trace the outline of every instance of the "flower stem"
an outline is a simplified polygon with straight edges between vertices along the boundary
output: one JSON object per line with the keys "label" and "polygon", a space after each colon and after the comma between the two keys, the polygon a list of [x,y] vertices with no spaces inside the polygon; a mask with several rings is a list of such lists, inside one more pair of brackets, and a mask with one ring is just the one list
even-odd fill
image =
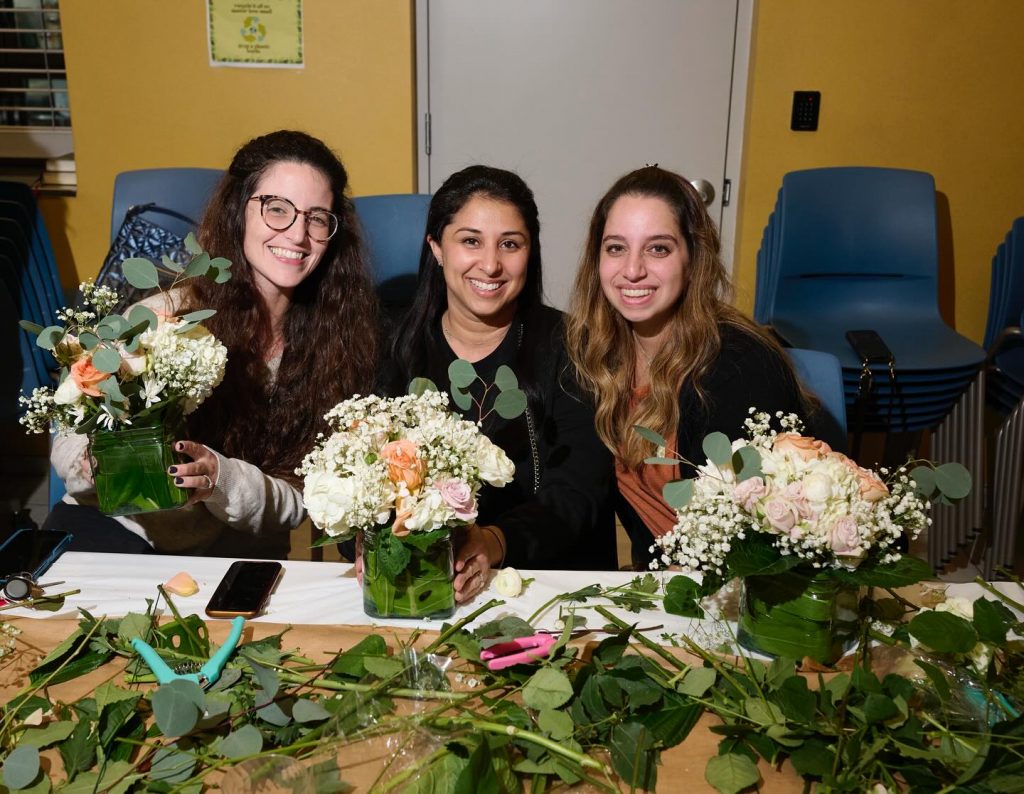
{"label": "flower stem", "polygon": [[1024,612],[1024,605],[1003,593],[979,576],[974,581],[985,590],[998,598],[998,599],[1011,606],[1020,612]]}
{"label": "flower stem", "polygon": [[[641,634],[634,633],[634,638],[643,645],[666,661],[678,671],[685,672],[689,670],[690,666],[675,657],[659,645]],[[620,629],[631,629],[631,626],[616,616],[603,606],[598,606],[594,608],[601,616]]]}
{"label": "flower stem", "polygon": [[439,636],[424,649],[424,653],[432,653],[446,643],[448,639],[474,620],[480,615],[493,608],[504,604],[505,602],[499,599],[492,599],[473,612],[458,621],[440,633]]}

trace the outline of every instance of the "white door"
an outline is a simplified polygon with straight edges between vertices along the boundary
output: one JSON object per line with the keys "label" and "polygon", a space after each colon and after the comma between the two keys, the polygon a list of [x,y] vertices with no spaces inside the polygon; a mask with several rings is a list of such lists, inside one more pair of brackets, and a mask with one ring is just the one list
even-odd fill
{"label": "white door", "polygon": [[[420,192],[434,192],[449,174],[469,164],[484,163],[517,171],[534,190],[540,210],[546,297],[553,306],[566,307],[589,217],[596,202],[619,175],[653,162],[713,185],[715,196],[709,209],[722,226],[729,261],[734,210],[723,210],[723,184],[729,177],[736,197],[741,116],[744,101],[751,3],[747,0],[418,0],[417,15]],[[742,65],[733,84],[734,61]]]}

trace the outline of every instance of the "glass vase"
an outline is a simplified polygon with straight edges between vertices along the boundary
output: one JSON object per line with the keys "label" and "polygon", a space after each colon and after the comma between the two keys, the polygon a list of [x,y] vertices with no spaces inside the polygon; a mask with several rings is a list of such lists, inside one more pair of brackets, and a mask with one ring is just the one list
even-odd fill
{"label": "glass vase", "polygon": [[[364,611],[368,616],[386,618],[447,618],[455,612],[455,597],[453,584],[454,562],[451,534],[447,530],[431,543],[424,544],[391,535],[390,528],[362,530],[363,592]],[[396,557],[396,544],[404,547],[409,555],[408,562],[397,575],[391,575],[386,570]]]}
{"label": "glass vase", "polygon": [[176,462],[172,445],[178,436],[177,427],[169,428],[162,424],[114,431],[95,431],[90,436],[90,452],[93,474],[100,511],[111,516],[122,516],[171,509],[184,505],[188,498],[188,492],[176,486],[166,469]]}
{"label": "glass vase", "polygon": [[799,660],[808,657],[818,662],[831,665],[840,659],[856,642],[858,625],[858,589],[842,585],[827,573],[811,573],[792,570],[778,575],[746,577],[742,582],[739,617],[738,642],[746,649],[770,656],[780,656]]}

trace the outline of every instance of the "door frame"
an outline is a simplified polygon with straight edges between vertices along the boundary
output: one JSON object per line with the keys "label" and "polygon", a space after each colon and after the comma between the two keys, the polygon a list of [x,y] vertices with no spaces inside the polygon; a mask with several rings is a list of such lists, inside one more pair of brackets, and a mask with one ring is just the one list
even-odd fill
{"label": "door frame", "polygon": [[[741,180],[754,12],[756,0],[737,0],[737,17],[734,32],[734,50],[730,104],[724,171],[715,187],[721,193],[726,180],[730,180],[730,200],[728,206],[722,205],[720,228],[723,263],[732,275],[737,231],[738,207],[741,193]],[[429,154],[426,150],[429,103],[429,0],[415,0],[414,17],[415,37],[416,106],[415,113],[417,190],[422,193],[430,192]]]}

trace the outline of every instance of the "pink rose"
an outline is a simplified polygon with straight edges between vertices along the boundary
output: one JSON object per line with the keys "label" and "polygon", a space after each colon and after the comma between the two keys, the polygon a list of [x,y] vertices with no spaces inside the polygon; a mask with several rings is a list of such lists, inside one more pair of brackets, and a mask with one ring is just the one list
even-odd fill
{"label": "pink rose", "polygon": [[781,433],[776,436],[773,445],[773,451],[796,454],[804,460],[809,461],[824,457],[832,452],[831,447],[826,443],[820,440],[791,433]]}
{"label": "pink rose", "polygon": [[782,499],[773,499],[768,501],[764,508],[766,517],[772,528],[783,534],[789,534],[797,522],[798,512],[792,504]]}
{"label": "pink rose", "polygon": [[454,510],[458,519],[469,522],[474,520],[477,515],[477,506],[475,498],[471,489],[467,483],[453,478],[449,478],[436,483],[436,484],[443,501]]}
{"label": "pink rose", "polygon": [[815,513],[811,507],[805,493],[802,482],[792,482],[785,486],[782,491],[782,496],[789,501],[802,519],[809,519],[814,517]]}
{"label": "pink rose", "polygon": [[757,502],[768,494],[768,489],[762,477],[755,476],[741,482],[735,488],[733,494],[733,500],[748,512],[752,512]]}
{"label": "pink rose", "polygon": [[856,521],[851,516],[842,516],[834,521],[831,529],[829,541],[831,549],[837,556],[854,557],[861,556],[863,551]]}

